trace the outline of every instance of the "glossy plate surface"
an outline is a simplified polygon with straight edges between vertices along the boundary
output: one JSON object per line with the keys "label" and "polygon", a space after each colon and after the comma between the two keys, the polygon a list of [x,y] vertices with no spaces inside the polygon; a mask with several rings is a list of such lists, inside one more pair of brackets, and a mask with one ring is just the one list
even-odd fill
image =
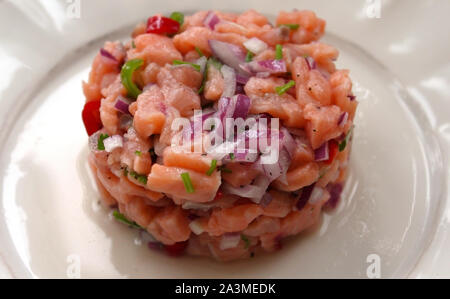
{"label": "glossy plate surface", "polygon": [[[355,92],[360,102],[357,117],[349,180],[344,191],[344,201],[334,213],[324,215],[322,223],[313,231],[289,241],[280,252],[224,265],[207,259],[186,257],[175,259],[150,251],[141,243],[138,233],[114,221],[107,210],[98,204],[98,196],[87,167],[87,138],[79,116],[84,103],[80,82],[87,77],[91,61],[105,40],[126,40],[135,23],[159,11],[166,14],[176,10],[190,12],[201,9],[254,8],[270,16],[280,8],[272,1],[228,1],[214,4],[209,1],[189,1],[180,6],[179,1],[162,2],[105,0],[81,1],[79,19],[77,7],[65,1],[19,1],[0,1],[0,64],[5,79],[0,82],[0,189],[0,277],[66,277],[72,273],[74,262],[80,261],[81,277],[142,277],[187,278],[240,277],[244,278],[367,277],[368,258],[379,257],[382,277],[450,277],[450,221],[448,152],[450,147],[450,99],[448,54],[450,43],[444,30],[450,23],[446,15],[450,10],[448,1],[422,1],[414,7],[407,1],[381,1],[380,18],[373,18],[377,12],[376,1],[346,1],[345,6],[325,1],[283,1],[283,8],[311,8],[328,21],[326,41],[341,50],[338,67],[350,69]],[[444,24],[435,24],[438,17]]]}

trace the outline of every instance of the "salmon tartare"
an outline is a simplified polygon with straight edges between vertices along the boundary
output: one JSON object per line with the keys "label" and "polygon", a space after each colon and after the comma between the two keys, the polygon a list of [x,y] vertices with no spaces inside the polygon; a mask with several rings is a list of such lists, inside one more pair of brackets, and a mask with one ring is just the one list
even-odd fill
{"label": "salmon tartare", "polygon": [[106,42],[95,56],[89,76],[83,87],[86,101],[81,115],[89,138],[89,164],[104,204],[112,209],[116,219],[138,229],[148,246],[175,256],[181,255],[210,256],[222,262],[251,257],[258,253],[279,250],[284,239],[298,234],[318,223],[323,210],[335,208],[339,201],[346,177],[356,110],[358,103],[353,93],[349,71],[336,69],[335,63],[339,53],[333,46],[320,42],[326,23],[313,12],[304,10],[280,12],[274,24],[253,9],[240,14],[211,11],[200,11],[188,17],[177,11],[168,16],[158,14],[137,25],[128,41]]}

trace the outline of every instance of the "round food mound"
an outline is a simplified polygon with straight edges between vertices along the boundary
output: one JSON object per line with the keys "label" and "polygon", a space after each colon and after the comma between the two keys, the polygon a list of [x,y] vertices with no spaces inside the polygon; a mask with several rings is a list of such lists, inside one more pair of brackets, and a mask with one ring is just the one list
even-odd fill
{"label": "round food mound", "polygon": [[174,12],[170,17],[156,15],[136,27],[132,34],[132,40],[127,42],[106,42],[94,59],[88,81],[82,83],[86,101],[82,116],[89,139],[89,163],[104,203],[115,210],[114,215],[118,220],[139,229],[150,248],[162,249],[171,255],[211,256],[222,262],[250,257],[261,252],[280,249],[283,238],[298,234],[318,222],[323,209],[333,209],[337,205],[346,177],[356,105],[348,70],[336,70],[334,62],[339,52],[331,46],[318,41],[324,34],[325,22],[310,11],[280,12],[274,27],[264,15],[251,10],[239,15],[214,11],[201,11],[189,16]]}

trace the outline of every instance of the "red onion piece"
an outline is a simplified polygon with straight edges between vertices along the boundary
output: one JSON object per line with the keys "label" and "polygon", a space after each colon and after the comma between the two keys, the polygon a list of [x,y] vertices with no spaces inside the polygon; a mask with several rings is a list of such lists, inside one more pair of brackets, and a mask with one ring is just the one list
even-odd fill
{"label": "red onion piece", "polygon": [[338,121],[338,126],[343,127],[345,126],[348,120],[349,114],[347,112],[343,112],[345,113],[342,113]]}
{"label": "red onion piece", "polygon": [[264,51],[268,48],[268,45],[263,41],[255,37],[248,39],[244,44],[243,44],[246,49],[253,53],[257,55]]}
{"label": "red onion piece", "polygon": [[235,70],[227,65],[223,65],[221,69],[221,72],[223,76],[224,80],[224,90],[222,94],[222,97],[231,97],[235,95],[236,85],[236,77]]}
{"label": "red onion piece", "polygon": [[312,70],[317,68],[316,62],[315,62],[314,58],[310,57],[312,56],[309,56],[305,57],[305,59],[307,63],[309,70]]}
{"label": "red onion piece", "polygon": [[248,114],[250,109],[251,101],[249,97],[245,95],[239,94],[232,98],[236,101],[233,117],[234,118],[241,118],[245,119],[246,118]]}
{"label": "red onion piece", "polygon": [[315,183],[312,184],[301,189],[302,192],[296,206],[299,211],[303,209],[306,204],[309,200],[311,196],[313,190],[315,186]]}
{"label": "red onion piece", "polygon": [[114,135],[112,136],[107,138],[103,141],[106,153],[107,152],[112,152],[114,149],[123,147],[123,140],[122,136],[118,135]]}
{"label": "red onion piece", "polygon": [[241,68],[254,74],[263,73],[276,74],[288,72],[287,71],[286,63],[282,60],[264,60],[262,61],[252,61],[241,66]]}
{"label": "red onion piece", "polygon": [[119,95],[116,100],[116,102],[114,106],[115,109],[125,114],[130,114],[129,110],[129,106],[131,102],[127,99],[120,95]]}
{"label": "red onion piece", "polygon": [[238,46],[233,44],[223,42],[216,40],[209,40],[209,45],[214,55],[225,64],[231,67],[236,71],[244,76],[249,74],[240,68],[240,64],[245,63],[245,57],[246,53]]}
{"label": "red onion piece", "polygon": [[356,98],[357,97],[352,94],[351,94],[346,97],[348,97],[350,101],[354,101]]}
{"label": "red onion piece", "polygon": [[203,74],[204,74],[207,63],[207,58],[204,56],[201,57],[194,62],[194,64],[196,64],[200,66],[200,73]]}
{"label": "red onion piece", "polygon": [[320,161],[325,161],[329,159],[329,153],[328,142],[327,142],[322,145],[322,146],[315,150],[314,149],[315,161],[319,162]]}
{"label": "red onion piece", "polygon": [[208,28],[212,30],[214,30],[216,25],[220,22],[220,18],[216,15],[214,11],[210,11],[207,15],[203,22],[204,25]]}
{"label": "red onion piece", "polygon": [[240,233],[226,233],[222,236],[221,241],[219,246],[220,250],[224,250],[233,248],[237,247],[241,239],[241,237]]}
{"label": "red onion piece", "polygon": [[190,226],[191,231],[197,235],[199,235],[203,233],[204,232],[204,228],[201,226],[199,221],[198,220],[194,220],[189,223],[189,228]]}
{"label": "red onion piece", "polygon": [[335,183],[329,183],[326,188],[329,192],[330,194],[330,198],[325,205],[325,208],[329,209],[333,209],[336,208],[336,207],[339,202],[343,189],[343,185],[339,183],[333,184]]}
{"label": "red onion piece", "polygon": [[245,85],[248,81],[249,81],[250,77],[242,75],[242,74],[237,73],[236,75],[236,79],[237,83]]}
{"label": "red onion piece", "polygon": [[318,203],[323,197],[324,193],[325,192],[323,188],[316,186],[313,190],[311,194],[310,198],[308,202],[312,205],[314,205]]}
{"label": "red onion piece", "polygon": [[118,63],[117,59],[109,52],[103,48],[101,48],[100,51],[101,56],[111,61],[111,62]]}
{"label": "red onion piece", "polygon": [[236,188],[228,184],[224,184],[223,190],[228,193],[251,199],[253,201],[256,203],[259,203],[266,192],[267,188],[270,183],[268,179],[264,176],[260,176],[256,178],[254,183],[240,188]]}

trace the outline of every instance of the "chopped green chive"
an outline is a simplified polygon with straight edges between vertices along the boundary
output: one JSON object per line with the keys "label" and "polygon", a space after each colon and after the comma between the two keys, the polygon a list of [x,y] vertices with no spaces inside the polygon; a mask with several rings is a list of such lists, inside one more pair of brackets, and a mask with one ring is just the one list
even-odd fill
{"label": "chopped green chive", "polygon": [[98,141],[97,148],[99,150],[105,150],[104,142],[102,142],[110,136],[107,134],[100,134]]}
{"label": "chopped green chive", "polygon": [[134,40],[133,39],[131,45],[134,50],[136,47]]}
{"label": "chopped green chive", "polygon": [[250,242],[246,235],[241,234],[241,238],[245,243],[245,249],[248,249],[250,245]]}
{"label": "chopped green chive", "polygon": [[140,226],[135,222],[128,219],[122,214],[116,210],[113,213],[114,218],[118,221],[123,223],[131,227],[139,229],[142,229],[142,227]]}
{"label": "chopped green chive", "polygon": [[217,69],[220,70],[222,67],[222,63],[217,60],[213,58],[209,58],[207,63],[208,67],[212,65],[213,66]]}
{"label": "chopped green chive", "polygon": [[192,182],[190,178],[189,173],[185,172],[187,173],[182,173],[181,176],[183,182],[187,193],[194,193],[195,191]]}
{"label": "chopped green chive", "polygon": [[137,98],[142,92],[136,85],[133,81],[133,75],[134,71],[140,68],[144,63],[145,62],[141,59],[134,59],[126,62],[123,66],[121,72],[121,81],[124,86],[128,92],[128,95],[133,98]]}
{"label": "chopped green chive", "polygon": [[208,176],[211,176],[215,170],[217,165],[217,160],[213,159],[211,162],[211,165],[209,169],[206,173]]}
{"label": "chopped green chive", "polygon": [[235,156],[234,153],[230,153],[229,156],[231,160],[234,160]]}
{"label": "chopped green chive", "polygon": [[174,60],[173,63],[173,65],[189,65],[193,67],[198,71],[199,71],[200,73],[201,69],[200,65],[194,64],[195,63],[186,62],[179,60]]}
{"label": "chopped green chive", "polygon": [[279,27],[284,26],[285,26],[292,30],[296,30],[301,26],[298,24],[280,24]]}
{"label": "chopped green chive", "polygon": [[142,184],[146,185],[147,183],[147,176],[136,173],[138,172],[132,171],[128,173],[130,174],[131,178],[132,177]]}
{"label": "chopped green chive", "polygon": [[277,43],[276,48],[275,59],[278,60],[282,60],[283,58],[283,51],[282,53],[283,48],[282,45],[278,44]]}
{"label": "chopped green chive", "polygon": [[141,156],[142,154],[142,152],[140,151],[135,151],[135,153],[137,156]]}
{"label": "chopped green chive", "polygon": [[127,177],[129,172],[127,168],[126,167],[123,171],[123,175],[126,177]]}
{"label": "chopped green chive", "polygon": [[170,19],[177,21],[180,25],[181,26],[183,25],[184,21],[184,14],[183,14],[179,12],[174,12],[170,15]]}
{"label": "chopped green chive", "polygon": [[250,51],[248,51],[246,55],[245,60],[247,62],[251,62],[253,60],[254,54]]}
{"label": "chopped green chive", "polygon": [[344,140],[340,143],[338,147],[340,152],[344,151],[346,147],[350,137],[353,131],[353,127],[352,127],[347,134]]}
{"label": "chopped green chive", "polygon": [[206,56],[204,54],[201,50],[201,49],[196,46],[195,49],[195,50],[200,56],[201,57]]}
{"label": "chopped green chive", "polygon": [[284,94],[286,91],[295,85],[295,81],[291,80],[288,83],[282,86],[279,86],[275,88],[277,93],[280,95]]}

